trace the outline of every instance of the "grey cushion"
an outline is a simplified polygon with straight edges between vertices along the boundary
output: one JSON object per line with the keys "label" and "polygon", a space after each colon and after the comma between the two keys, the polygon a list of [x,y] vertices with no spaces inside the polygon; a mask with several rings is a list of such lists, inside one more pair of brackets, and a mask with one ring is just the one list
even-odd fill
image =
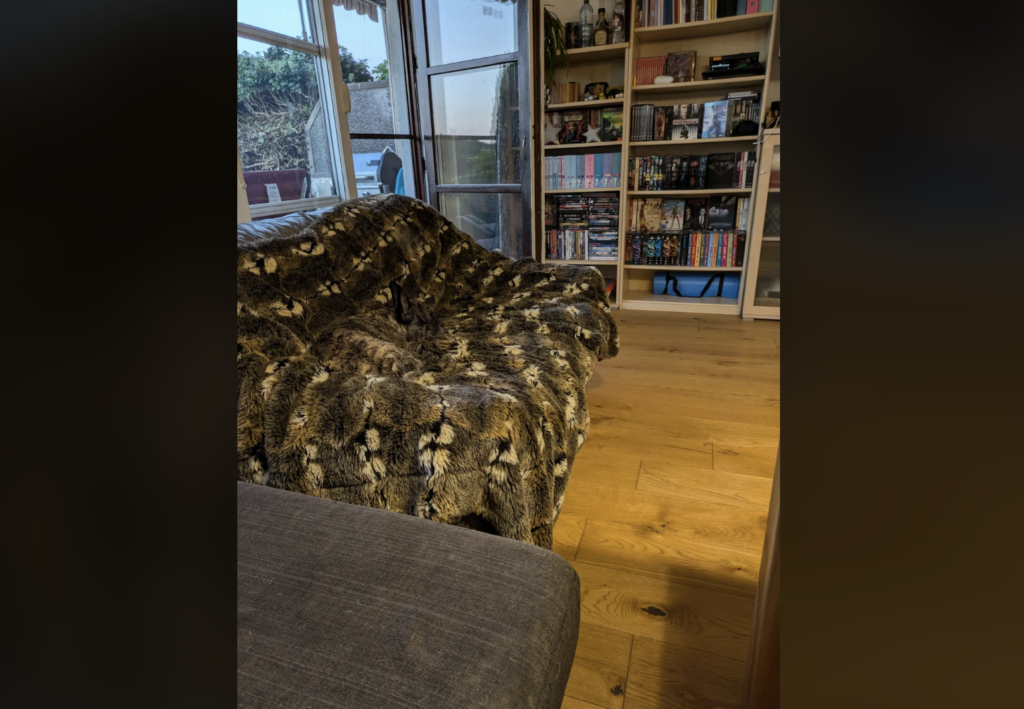
{"label": "grey cushion", "polygon": [[285,238],[296,235],[315,223],[317,217],[330,210],[332,208],[325,208],[320,210],[308,212],[298,212],[278,217],[237,224],[236,240],[237,244],[256,243],[268,239]]}
{"label": "grey cushion", "polygon": [[239,707],[370,707],[556,709],[560,706],[576,646],[579,621],[579,580],[571,565],[552,552],[522,542],[408,516],[240,482],[237,486],[237,686]]}

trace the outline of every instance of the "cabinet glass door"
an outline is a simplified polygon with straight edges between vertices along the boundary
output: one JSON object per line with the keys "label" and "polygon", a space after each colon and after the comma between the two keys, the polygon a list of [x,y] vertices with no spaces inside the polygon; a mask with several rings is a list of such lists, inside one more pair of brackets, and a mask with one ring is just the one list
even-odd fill
{"label": "cabinet glass door", "polygon": [[780,319],[781,299],[781,151],[779,135],[773,135],[766,140],[761,153],[751,229],[748,239],[750,246],[750,260],[747,272],[742,315],[746,318]]}

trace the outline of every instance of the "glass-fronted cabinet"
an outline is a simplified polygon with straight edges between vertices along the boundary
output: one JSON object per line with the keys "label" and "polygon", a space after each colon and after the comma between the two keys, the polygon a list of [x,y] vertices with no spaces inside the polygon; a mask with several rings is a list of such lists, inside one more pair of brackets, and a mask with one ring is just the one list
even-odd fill
{"label": "glass-fronted cabinet", "polygon": [[742,312],[742,318],[780,319],[781,301],[781,221],[780,217],[781,197],[781,163],[780,134],[766,135],[761,152],[749,239],[749,262],[745,282]]}

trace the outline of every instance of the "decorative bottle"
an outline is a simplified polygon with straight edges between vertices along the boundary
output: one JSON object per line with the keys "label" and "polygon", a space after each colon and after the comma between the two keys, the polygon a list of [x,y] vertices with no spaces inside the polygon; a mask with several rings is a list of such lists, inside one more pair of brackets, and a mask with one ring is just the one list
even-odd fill
{"label": "decorative bottle", "polygon": [[599,0],[600,4],[598,10],[598,20],[594,30],[594,46],[601,46],[609,44],[610,29],[607,21],[605,17],[605,9],[602,5],[605,0]]}
{"label": "decorative bottle", "polygon": [[584,0],[584,3],[580,10],[580,25],[581,47],[593,47],[593,9],[588,0]]}
{"label": "decorative bottle", "polygon": [[625,12],[623,0],[616,0],[613,7],[611,26],[611,36],[610,43],[615,44],[626,42],[625,33],[625,23],[624,14]]}

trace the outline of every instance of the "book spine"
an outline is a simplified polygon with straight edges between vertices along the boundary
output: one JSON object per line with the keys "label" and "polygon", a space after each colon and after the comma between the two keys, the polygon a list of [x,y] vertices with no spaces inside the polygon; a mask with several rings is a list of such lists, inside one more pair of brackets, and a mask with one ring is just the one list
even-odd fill
{"label": "book spine", "polygon": [[613,153],[613,182],[612,186],[617,187],[621,187],[621,153]]}
{"label": "book spine", "polygon": [[758,0],[746,0],[746,14],[753,14],[759,12],[758,7]]}
{"label": "book spine", "polygon": [[595,157],[592,153],[585,156],[585,188],[590,189],[595,187],[594,178],[595,180]]}

